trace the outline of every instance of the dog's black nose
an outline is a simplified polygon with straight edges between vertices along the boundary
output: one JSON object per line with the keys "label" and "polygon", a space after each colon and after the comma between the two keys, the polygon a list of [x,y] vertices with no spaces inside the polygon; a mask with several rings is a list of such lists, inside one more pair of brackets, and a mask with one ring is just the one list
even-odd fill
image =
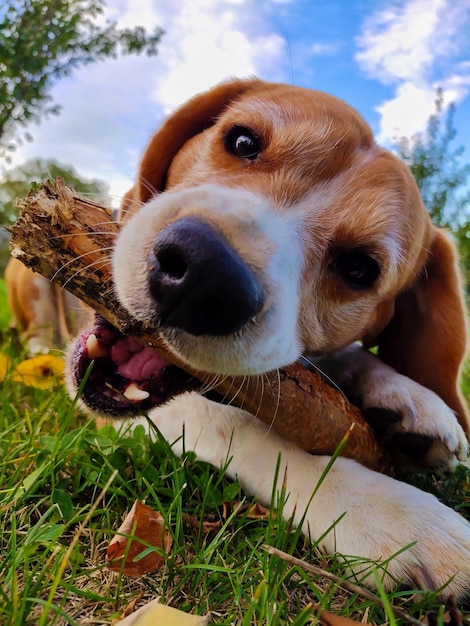
{"label": "dog's black nose", "polygon": [[159,233],[149,257],[149,290],[157,304],[159,317],[162,325],[180,328],[193,335],[227,335],[238,331],[262,309],[264,298],[263,289],[251,270],[220,232],[197,218],[185,217],[167,227]]}

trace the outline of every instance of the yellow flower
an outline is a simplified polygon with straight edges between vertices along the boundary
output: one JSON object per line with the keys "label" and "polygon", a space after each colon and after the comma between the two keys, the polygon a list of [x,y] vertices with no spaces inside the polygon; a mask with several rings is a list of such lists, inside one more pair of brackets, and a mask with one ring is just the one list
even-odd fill
{"label": "yellow flower", "polygon": [[5,353],[0,353],[0,381],[3,381],[8,371],[10,370],[11,366],[11,361],[8,355],[4,354]]}
{"label": "yellow flower", "polygon": [[41,389],[47,389],[62,381],[64,369],[64,363],[62,358],[51,355],[41,355],[28,359],[19,364],[13,373],[12,380],[23,383],[25,385]]}

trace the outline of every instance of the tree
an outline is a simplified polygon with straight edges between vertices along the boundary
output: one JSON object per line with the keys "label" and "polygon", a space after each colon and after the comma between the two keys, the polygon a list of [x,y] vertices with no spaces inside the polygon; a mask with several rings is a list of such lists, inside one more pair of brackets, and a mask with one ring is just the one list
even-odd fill
{"label": "tree", "polygon": [[455,105],[452,103],[444,110],[442,89],[437,89],[435,103],[435,111],[430,117],[425,131],[410,138],[403,137],[397,142],[398,154],[409,166],[419,187],[423,201],[434,223],[438,226],[448,228],[455,232],[470,219],[470,192],[465,189],[470,176],[470,164],[462,164],[461,160],[464,150],[463,146],[453,148],[452,143],[456,136],[456,131],[454,127]]}
{"label": "tree", "polygon": [[144,52],[155,56],[163,31],[158,27],[149,35],[143,27],[118,29],[115,22],[103,24],[98,22],[104,11],[105,0],[3,0],[0,10],[0,146],[7,150],[14,149],[14,138],[19,126],[23,126],[32,121],[38,121],[48,115],[59,113],[60,107],[52,103],[50,90],[55,81],[68,74],[79,67],[121,54],[132,54]]}
{"label": "tree", "polygon": [[402,137],[397,144],[398,155],[409,165],[420,190],[423,201],[434,223],[438,226],[450,230],[459,249],[462,269],[467,284],[470,288],[470,164],[462,163],[463,146],[454,147],[453,142],[456,137],[456,131],[454,126],[455,104],[451,104],[444,108],[442,88],[436,92],[435,111],[430,117],[425,132],[416,134],[411,138]]}
{"label": "tree", "polygon": [[0,225],[11,225],[16,221],[18,212],[15,206],[16,199],[26,196],[30,190],[33,183],[41,183],[48,179],[63,178],[66,184],[76,190],[79,194],[90,195],[94,201],[110,206],[109,185],[97,179],[89,180],[79,175],[73,167],[62,165],[56,162],[39,159],[34,159],[6,172],[0,188]]}
{"label": "tree", "polygon": [[[18,212],[15,207],[16,199],[25,197],[31,189],[32,182],[41,183],[48,179],[63,178],[66,184],[74,189],[80,194],[91,197],[94,201],[110,207],[109,185],[99,180],[88,180],[77,173],[73,167],[61,165],[54,161],[47,161],[39,159],[35,159],[6,172],[0,188],[0,225],[5,226],[11,225],[16,221]],[[9,257],[8,248],[8,238],[7,233],[4,229],[0,229],[0,268],[2,271]]]}

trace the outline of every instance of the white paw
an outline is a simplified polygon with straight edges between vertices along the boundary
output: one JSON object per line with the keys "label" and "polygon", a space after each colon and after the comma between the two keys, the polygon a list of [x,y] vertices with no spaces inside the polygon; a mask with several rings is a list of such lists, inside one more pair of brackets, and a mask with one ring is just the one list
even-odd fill
{"label": "white paw", "polygon": [[466,460],[468,453],[468,440],[454,413],[437,394],[398,372],[357,344],[353,344],[333,354],[316,360],[319,369],[332,378],[351,400],[360,406],[376,431],[384,440],[384,444],[392,453],[397,452],[397,466],[411,464],[415,466],[452,467],[457,459]]}
{"label": "white paw", "polygon": [[389,371],[380,371],[368,379],[367,384],[362,386],[362,408],[368,417],[373,418],[374,426],[380,428],[380,419],[384,420],[383,425],[387,439],[394,439],[397,446],[409,446],[411,454],[414,446],[417,453],[424,453],[423,463],[430,466],[452,466],[456,459],[465,460],[468,455],[468,440],[453,411],[433,392],[410,379],[387,368]]}

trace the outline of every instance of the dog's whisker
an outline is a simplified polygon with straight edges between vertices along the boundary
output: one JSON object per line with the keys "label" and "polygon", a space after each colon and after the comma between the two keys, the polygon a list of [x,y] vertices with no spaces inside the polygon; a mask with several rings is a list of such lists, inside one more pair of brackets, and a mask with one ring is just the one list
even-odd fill
{"label": "dog's whisker", "polygon": [[266,434],[270,433],[274,426],[275,421],[278,414],[280,402],[280,391],[281,387],[280,370],[276,369],[275,371],[276,375],[276,388],[273,387],[273,382],[272,377],[270,377],[266,374],[263,378],[269,386],[272,397],[275,398],[276,402],[275,408],[269,425]]}
{"label": "dog's whisker", "polygon": [[259,402],[259,406],[257,410],[257,415],[258,415],[262,405],[264,397],[265,389],[265,376],[261,376],[260,378],[261,390],[260,398]]}
{"label": "dog's whisker", "polygon": [[340,386],[329,376],[313,361],[307,356],[302,356],[300,360],[308,364],[308,366],[318,373],[335,389],[347,400],[346,396]]}
{"label": "dog's whisker", "polygon": [[[120,207],[119,210],[119,216],[126,215],[133,216],[136,212],[136,211],[144,205],[144,203],[139,201],[135,201],[136,206],[135,210],[134,208],[130,208]],[[133,200],[131,204],[135,204]],[[117,220],[118,222],[121,220]]]}
{"label": "dog's whisker", "polygon": [[[107,231],[94,231],[90,232],[68,233],[65,234],[54,236],[50,238],[51,241],[58,240],[62,240],[80,237],[84,237],[100,235],[108,236],[117,237],[119,233],[115,233]],[[108,223],[104,222],[99,225],[105,225]],[[108,222],[109,224],[113,222]]]}
{"label": "dog's whisker", "polygon": [[144,187],[147,191],[149,191],[152,196],[157,194],[159,190],[147,179],[147,178],[143,177],[140,180],[140,182]]}
{"label": "dog's whisker", "polygon": [[106,267],[110,262],[109,258],[108,260],[97,259],[91,263],[86,266],[75,272],[63,283],[62,288],[65,289],[68,283],[81,274],[93,268],[94,269]]}
{"label": "dog's whisker", "polygon": [[[232,404],[233,399],[232,392],[231,390],[227,389],[227,390],[222,397],[222,399],[223,403],[227,403],[228,405]],[[215,390],[223,382],[227,380],[231,380],[233,385],[234,380],[235,382],[235,377],[230,375],[227,375],[221,378],[219,377],[215,386]]]}
{"label": "dog's whisker", "polygon": [[214,375],[208,374],[203,381],[202,379],[203,385],[199,392],[202,394],[206,394],[214,390],[224,381],[229,377],[227,376],[221,377],[215,374]]}
{"label": "dog's whisker", "polygon": [[256,398],[260,384],[261,385],[261,389],[260,400],[257,408],[253,413],[256,417],[260,414],[259,413],[262,403],[263,389],[264,391],[263,382],[263,375],[257,375],[259,376],[251,377],[252,380],[254,378],[256,382],[255,388],[252,393]]}
{"label": "dog's whisker", "polygon": [[[236,391],[232,396],[230,404],[233,404],[239,395],[243,392],[244,388],[248,390],[249,386],[250,376],[246,375],[247,376],[243,376],[239,383],[238,389]],[[238,400],[237,405],[240,409],[247,410],[245,407],[245,398],[246,394],[243,394],[241,398]]]}
{"label": "dog's whisker", "polygon": [[[259,400],[257,408],[254,410],[249,406],[245,409],[245,399],[244,397],[240,404],[240,408],[241,408],[250,412],[258,418],[260,412],[263,400],[264,388],[264,379],[265,373],[260,375],[248,375],[244,377],[240,384],[241,388],[246,387],[247,393],[249,390],[250,396],[254,397],[259,396]],[[258,394],[258,389],[261,384],[261,392],[262,393]],[[254,389],[252,388],[253,384],[253,381],[255,381],[255,385]],[[240,389],[239,391],[236,393],[240,393]]]}
{"label": "dog's whisker", "polygon": [[[72,281],[78,277],[81,272],[82,271],[80,271],[71,276],[62,284],[61,288],[67,290],[69,285]],[[107,284],[109,284],[109,280],[103,282],[102,286],[104,291],[103,292],[103,296],[107,293],[108,289],[107,288]],[[91,268],[100,270],[105,265],[100,265],[97,263],[89,266]]]}
{"label": "dog's whisker", "polygon": [[[113,198],[111,194],[89,191],[80,191],[76,192],[79,197],[83,197],[87,199],[91,199],[98,203],[106,203],[106,199]],[[54,176],[49,173],[49,178],[54,178]]]}
{"label": "dog's whisker", "polygon": [[[109,298],[111,298],[115,299],[116,297],[114,284],[111,279],[109,279],[104,283],[103,284],[103,290],[102,294],[103,300],[105,300]],[[110,285],[107,287],[106,289],[106,285]]]}
{"label": "dog's whisker", "polygon": [[[68,261],[64,264],[52,275],[51,280],[52,281],[66,268],[78,260],[82,259],[91,254],[96,254],[97,250],[90,250]],[[101,249],[101,252],[110,252],[115,248],[111,247],[106,247]],[[87,266],[81,269],[80,272],[84,270]],[[107,258],[107,262],[111,261]]]}
{"label": "dog's whisker", "polygon": [[247,379],[247,376],[243,376],[238,386],[237,390],[233,393],[230,394],[230,398],[227,404],[231,406],[237,398],[241,393],[243,389],[243,387]]}

